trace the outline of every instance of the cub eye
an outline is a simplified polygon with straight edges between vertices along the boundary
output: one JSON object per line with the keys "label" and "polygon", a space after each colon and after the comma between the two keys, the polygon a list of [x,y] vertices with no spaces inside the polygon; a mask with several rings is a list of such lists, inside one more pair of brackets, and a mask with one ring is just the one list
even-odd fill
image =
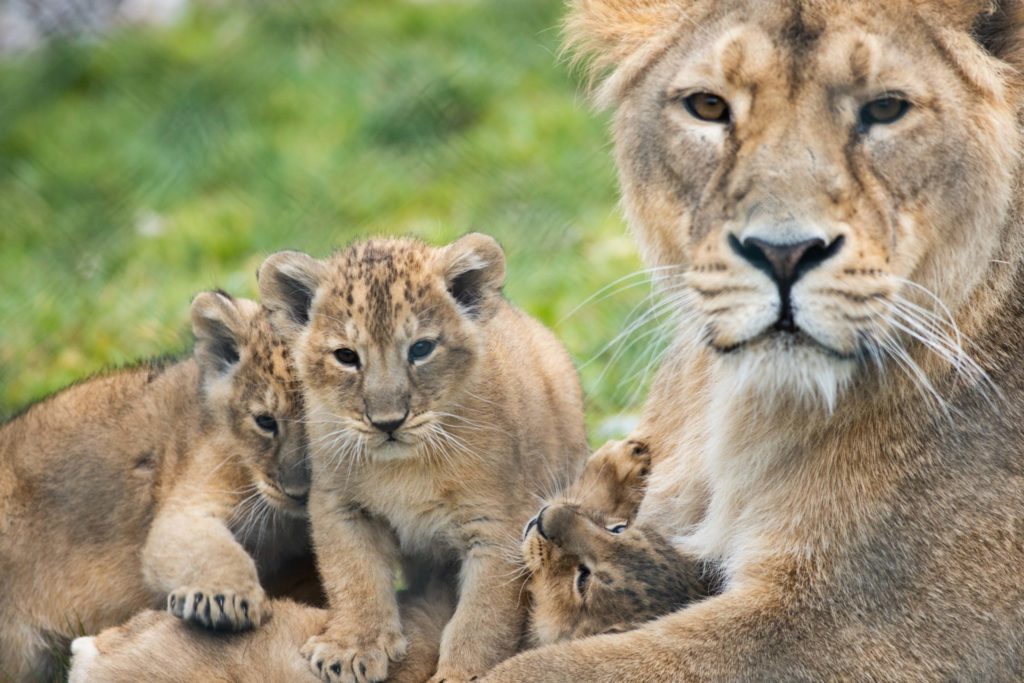
{"label": "cub eye", "polygon": [[424,339],[416,342],[410,347],[408,355],[409,357],[409,361],[412,362],[425,359],[432,354],[436,347],[436,342],[432,340]]}
{"label": "cub eye", "polygon": [[591,575],[591,571],[584,565],[579,565],[575,581],[575,588],[581,597],[584,595],[588,586]]}
{"label": "cub eye", "polygon": [[684,106],[691,115],[700,120],[708,122],[725,124],[730,122],[731,114],[729,106],[725,99],[712,93],[702,92],[687,96],[683,101]]}
{"label": "cub eye", "polygon": [[336,350],[334,353],[335,358],[343,365],[359,368],[360,360],[358,353],[350,348],[342,348]]}
{"label": "cub eye", "polygon": [[606,528],[611,533],[616,534],[620,534],[624,532],[629,526],[625,523],[617,523]]}
{"label": "cub eye", "polygon": [[867,128],[876,124],[891,124],[902,118],[910,108],[910,101],[897,97],[884,97],[868,103],[861,108],[860,115],[860,122],[862,127]]}
{"label": "cub eye", "polygon": [[274,417],[268,414],[258,414],[253,418],[257,426],[264,431],[273,434],[277,434],[278,430],[278,424]]}

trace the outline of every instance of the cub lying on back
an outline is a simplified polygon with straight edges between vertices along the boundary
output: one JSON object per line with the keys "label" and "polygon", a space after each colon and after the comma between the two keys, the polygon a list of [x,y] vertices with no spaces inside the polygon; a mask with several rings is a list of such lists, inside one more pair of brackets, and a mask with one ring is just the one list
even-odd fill
{"label": "cub lying on back", "polygon": [[259,578],[269,579],[281,561],[307,551],[303,501],[308,489],[303,433],[284,349],[255,303],[212,293],[198,295],[191,308],[196,341],[194,358],[169,365],[144,365],[97,377],[56,394],[0,427],[0,679],[17,681],[52,680],[52,656],[73,637],[121,623],[139,611],[167,601],[176,615],[217,628],[240,628],[261,623],[267,609]]}
{"label": "cub lying on back", "polygon": [[516,567],[506,550],[544,494],[573,480],[586,454],[580,385],[568,355],[550,332],[508,303],[501,295],[505,266],[503,251],[491,237],[473,233],[442,249],[412,240],[376,240],[358,244],[322,262],[294,251],[273,255],[260,267],[260,295],[278,332],[289,340],[304,389],[311,443],[312,482],[309,509],[318,565],[333,614],[324,633],[311,639],[304,648],[313,670],[325,681],[380,681],[407,650],[393,587],[396,562],[414,557],[436,567],[456,562],[460,566],[458,607],[443,633],[436,679],[451,683],[476,677],[515,652],[523,623]]}
{"label": "cub lying on back", "polygon": [[[575,638],[630,629],[714,592],[711,574],[676,552],[666,540],[646,526],[633,528],[615,520],[633,517],[645,486],[650,457],[643,445],[628,442],[603,448],[588,460],[583,476],[565,493],[528,524],[521,550],[529,575],[526,588],[532,603],[529,645],[540,646]],[[325,628],[328,612],[278,600],[274,605],[274,618],[259,631],[213,637],[209,634],[186,628],[167,616],[151,611],[99,636],[74,641],[75,656],[70,683],[117,683],[140,680],[162,683],[203,680],[318,681],[298,653],[299,645]],[[410,654],[388,674],[390,683],[420,683],[435,669],[442,628],[452,612],[454,599],[442,586],[429,585],[424,595],[401,597],[401,614],[410,642]]]}

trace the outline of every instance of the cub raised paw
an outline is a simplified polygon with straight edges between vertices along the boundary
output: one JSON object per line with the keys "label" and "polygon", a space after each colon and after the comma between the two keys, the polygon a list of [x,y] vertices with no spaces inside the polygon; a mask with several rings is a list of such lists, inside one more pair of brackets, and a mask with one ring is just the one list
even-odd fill
{"label": "cub raised paw", "polygon": [[170,592],[167,603],[168,611],[181,619],[199,624],[207,628],[228,631],[239,631],[259,627],[270,615],[270,606],[266,596],[258,585],[246,590],[239,591],[197,587],[186,587]]}
{"label": "cub raised paw", "polygon": [[652,462],[652,454],[649,445],[642,440],[630,439],[618,441],[609,441],[591,455],[580,478],[567,491],[564,497],[586,509],[600,512],[608,521],[630,522],[636,514],[645,493]]}
{"label": "cub raised paw", "polygon": [[310,669],[326,683],[373,683],[386,680],[390,663],[397,663],[403,659],[408,649],[408,641],[399,631],[383,632],[371,639],[356,639],[346,634],[336,635],[329,632],[309,639],[301,650],[302,655],[309,659]]}

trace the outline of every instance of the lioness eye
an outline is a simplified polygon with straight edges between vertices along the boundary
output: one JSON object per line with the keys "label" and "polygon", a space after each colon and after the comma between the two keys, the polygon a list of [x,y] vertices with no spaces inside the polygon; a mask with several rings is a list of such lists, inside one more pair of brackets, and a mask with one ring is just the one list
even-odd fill
{"label": "lioness eye", "polygon": [[274,417],[268,414],[259,414],[254,416],[254,421],[259,428],[271,434],[276,434],[278,431],[278,424]]}
{"label": "lioness eye", "polygon": [[424,339],[416,342],[410,347],[408,355],[410,363],[419,360],[423,360],[432,354],[436,347],[436,342],[432,340]]}
{"label": "lioness eye", "polygon": [[578,592],[581,596],[585,594],[591,575],[591,571],[584,565],[579,565],[575,581],[575,586]]}
{"label": "lioness eye", "polygon": [[334,354],[339,363],[348,366],[355,367],[359,367],[360,363],[360,359],[358,353],[348,347],[335,350]]}
{"label": "lioness eye", "polygon": [[907,100],[896,97],[884,97],[868,103],[861,108],[860,117],[862,127],[867,128],[876,124],[891,124],[902,118],[910,108],[910,104]]}
{"label": "lioness eye", "polygon": [[699,120],[716,123],[728,123],[730,119],[730,107],[724,98],[711,93],[701,92],[687,96],[683,101],[684,106],[690,114]]}
{"label": "lioness eye", "polygon": [[625,523],[620,523],[609,526],[607,529],[611,533],[616,534],[620,534],[625,531],[628,525]]}

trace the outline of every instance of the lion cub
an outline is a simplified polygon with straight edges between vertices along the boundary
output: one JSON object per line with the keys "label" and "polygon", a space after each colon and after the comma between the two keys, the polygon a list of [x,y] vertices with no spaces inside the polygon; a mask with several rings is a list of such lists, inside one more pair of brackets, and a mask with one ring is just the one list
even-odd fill
{"label": "lion cub", "polygon": [[212,627],[233,629],[260,624],[267,612],[260,578],[270,579],[280,563],[307,552],[304,507],[308,486],[303,431],[284,346],[274,334],[257,304],[216,293],[199,294],[191,307],[196,343],[194,357],[174,364],[137,366],[82,382],[35,405],[0,428],[0,671],[15,681],[51,680],[54,657],[72,637],[121,623],[140,610],[165,602],[177,616]]}
{"label": "lion cub", "polygon": [[[628,528],[622,519],[632,519],[645,489],[651,458],[646,445],[632,441],[608,443],[588,459],[582,476],[528,525],[520,551],[529,574],[526,586],[532,607],[528,645],[540,646],[574,638],[629,629],[715,591],[714,575],[680,554],[663,538],[648,528]],[[276,600],[273,619],[260,630],[213,638],[207,633],[185,628],[166,615],[148,611],[122,626],[74,643],[75,655],[70,683],[118,683],[145,679],[156,683],[199,680],[318,681],[298,652],[300,644],[326,627],[328,612]],[[442,629],[455,607],[449,586],[430,583],[420,595],[401,594],[400,613],[410,641],[410,653],[388,673],[390,683],[422,683],[436,667]]]}
{"label": "lion cub", "polygon": [[459,564],[459,604],[443,635],[435,680],[462,681],[478,676],[515,652],[523,623],[517,568],[506,550],[545,493],[572,481],[586,453],[580,385],[568,354],[550,332],[507,302],[501,294],[505,268],[504,254],[495,239],[473,233],[442,249],[407,239],[374,240],[358,244],[322,262],[294,251],[272,255],[259,270],[260,292],[276,329],[289,340],[303,386],[311,443],[312,484],[309,509],[318,565],[333,614],[323,634],[311,638],[303,649],[313,670],[325,681],[379,681],[386,678],[390,662],[401,660],[407,647],[393,588],[398,560],[413,558],[437,566]]}

